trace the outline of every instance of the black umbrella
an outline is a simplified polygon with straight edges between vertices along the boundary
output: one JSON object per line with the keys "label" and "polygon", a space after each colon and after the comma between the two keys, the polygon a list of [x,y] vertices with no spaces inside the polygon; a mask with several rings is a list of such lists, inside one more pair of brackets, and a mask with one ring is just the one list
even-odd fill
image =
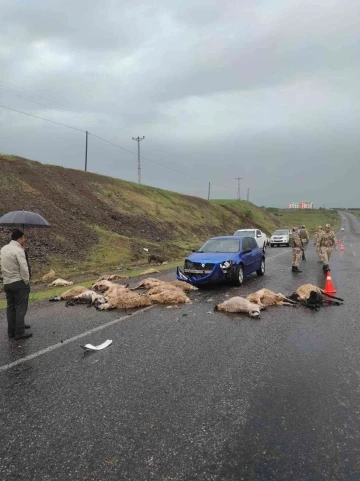
{"label": "black umbrella", "polygon": [[20,226],[24,229],[25,227],[32,228],[47,228],[51,227],[48,221],[38,214],[28,211],[14,211],[3,215],[0,219],[0,225],[3,226],[13,227]]}
{"label": "black umbrella", "polygon": [[[24,232],[24,227],[33,228],[50,228],[51,226],[48,221],[39,214],[28,211],[15,211],[5,214],[0,217],[0,226],[4,226],[11,227],[21,226]],[[31,277],[31,269],[29,261],[28,252],[27,248],[25,251],[26,259],[28,264],[30,277]]]}

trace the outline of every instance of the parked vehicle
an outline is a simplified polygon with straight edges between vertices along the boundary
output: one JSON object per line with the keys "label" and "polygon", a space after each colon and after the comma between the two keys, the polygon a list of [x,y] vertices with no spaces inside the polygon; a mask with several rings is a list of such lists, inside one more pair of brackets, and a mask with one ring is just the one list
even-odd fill
{"label": "parked vehicle", "polygon": [[183,270],[177,267],[177,279],[191,284],[198,287],[225,282],[230,282],[239,286],[243,284],[245,277],[255,272],[259,276],[263,276],[265,272],[265,257],[263,252],[258,246],[254,237],[232,236],[223,236],[211,238],[205,242],[203,246],[193,252],[185,261]]}
{"label": "parked vehicle", "polygon": [[259,248],[263,250],[263,251],[265,255],[267,244],[268,246],[268,240],[267,235],[258,229],[240,229],[240,230],[235,231],[234,236],[240,236],[253,237],[256,241]]}
{"label": "parked vehicle", "polygon": [[270,239],[270,247],[274,247],[276,245],[284,245],[289,246],[290,244],[290,231],[287,229],[284,229],[280,230],[276,230],[272,235]]}

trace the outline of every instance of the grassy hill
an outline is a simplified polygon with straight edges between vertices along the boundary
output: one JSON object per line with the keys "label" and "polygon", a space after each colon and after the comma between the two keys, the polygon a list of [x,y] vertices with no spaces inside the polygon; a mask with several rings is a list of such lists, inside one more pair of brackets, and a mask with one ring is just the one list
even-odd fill
{"label": "grassy hill", "polygon": [[[237,228],[258,227],[268,233],[283,225],[281,218],[274,216],[250,203],[234,201],[230,202],[218,201],[210,202],[206,200],[81,171],[43,164],[18,157],[0,154],[0,213],[23,209],[41,213],[52,225],[52,229],[27,229],[27,234],[31,261],[36,275],[47,271],[50,267],[63,274],[71,272],[101,272],[120,267],[125,268],[146,263],[147,254],[142,248],[148,248],[150,253],[162,255],[169,261],[182,257],[212,235],[232,234]],[[0,241],[2,246],[9,239],[9,231],[1,228]]]}

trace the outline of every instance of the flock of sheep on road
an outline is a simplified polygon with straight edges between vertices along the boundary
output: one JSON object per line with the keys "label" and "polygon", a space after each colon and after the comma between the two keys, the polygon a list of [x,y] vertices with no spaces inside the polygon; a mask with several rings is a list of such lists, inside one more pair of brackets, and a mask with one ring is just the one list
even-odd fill
{"label": "flock of sheep on road", "polygon": [[[99,310],[126,309],[142,308],[158,304],[167,305],[168,307],[192,303],[187,294],[198,289],[191,285],[177,280],[168,282],[153,278],[147,278],[139,283],[136,287],[130,288],[128,283],[120,284],[113,282],[123,277],[115,274],[101,277],[89,289],[81,286],[74,286],[59,296],[52,297],[49,301],[66,301],[66,306],[71,306],[77,304],[86,304],[90,307],[93,306]],[[246,313],[253,318],[259,318],[261,310],[265,309],[270,306],[290,306],[297,307],[301,305],[316,310],[325,305],[339,305],[342,299],[331,296],[315,285],[309,284],[304,284],[288,297],[280,293],[275,293],[267,289],[262,289],[250,294],[245,298],[237,296],[228,299],[214,307],[215,311],[235,313]],[[69,286],[74,283],[61,279],[57,279],[48,286]],[[146,290],[146,293],[138,294],[136,290]]]}

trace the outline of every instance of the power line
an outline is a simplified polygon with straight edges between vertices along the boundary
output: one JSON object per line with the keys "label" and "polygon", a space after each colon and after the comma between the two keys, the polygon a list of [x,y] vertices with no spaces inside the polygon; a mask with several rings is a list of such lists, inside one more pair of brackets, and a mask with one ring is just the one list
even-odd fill
{"label": "power line", "polygon": [[8,107],[4,105],[0,104],[0,107],[5,108],[5,109],[19,113],[32,117],[39,119],[55,124],[72,129],[78,131],[84,132],[85,133],[87,131],[78,128],[57,122],[41,117],[18,110]]}
{"label": "power line", "polygon": [[67,107],[55,101],[51,100],[27,90],[10,83],[4,81],[0,79],[0,82],[8,86],[11,90],[6,89],[0,85],[0,88],[9,93],[11,93],[27,100],[37,103],[38,105],[42,105],[48,108],[54,109],[61,110],[72,115],[80,116],[84,118],[93,122],[104,124],[110,126],[110,124],[101,120],[93,118],[93,117],[76,111],[73,109],[71,110]]}
{"label": "power line", "polygon": [[[208,183],[204,179],[200,179],[178,170],[173,168],[154,160],[147,157],[141,155],[141,158],[149,161],[165,168],[171,170],[187,177],[192,178],[199,181]],[[98,136],[90,132],[89,133],[89,134],[96,138],[121,149],[134,155],[136,155],[136,152],[127,149],[115,143]]]}
{"label": "power line", "polygon": [[[94,137],[104,142],[121,149],[136,156],[136,152],[132,151],[121,146],[117,144],[85,130],[81,129],[65,124],[51,120],[22,111],[8,107],[0,103],[0,107],[38,119],[42,120],[74,130],[85,133]],[[167,169],[182,175],[188,177],[203,183],[208,183],[208,181],[199,178],[188,174],[184,172],[152,159],[144,156],[139,156],[143,159],[153,163]],[[228,189],[231,187],[220,184],[212,184],[212,185]],[[87,164],[87,156],[86,158],[86,166]]]}

